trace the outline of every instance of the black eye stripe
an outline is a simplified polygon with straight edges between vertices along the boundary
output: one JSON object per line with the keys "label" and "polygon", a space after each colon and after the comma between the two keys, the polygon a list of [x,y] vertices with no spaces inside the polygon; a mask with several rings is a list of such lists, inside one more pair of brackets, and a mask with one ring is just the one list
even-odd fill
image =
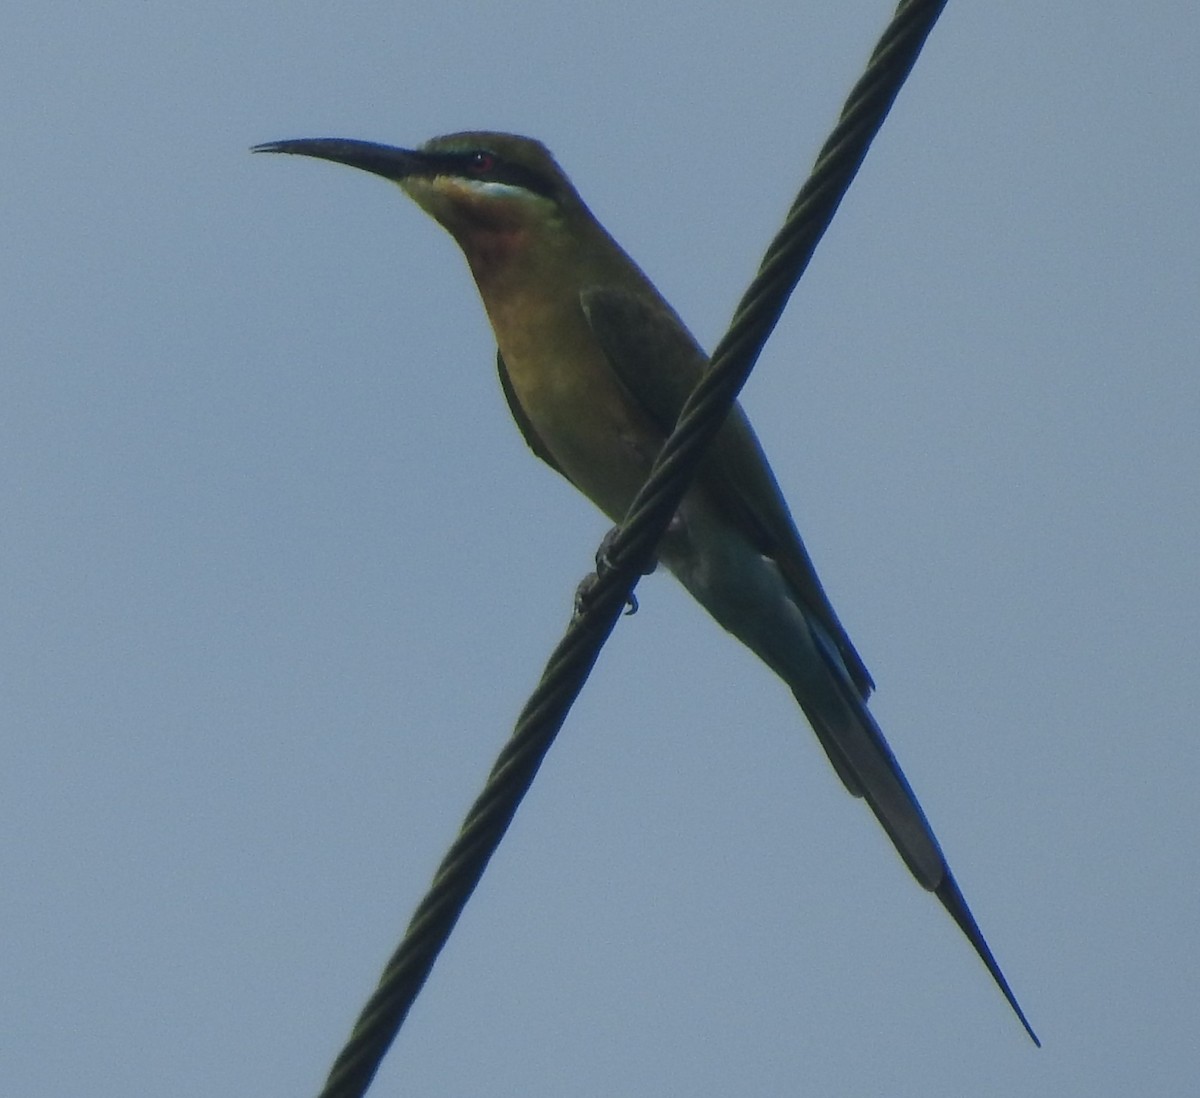
{"label": "black eye stripe", "polygon": [[524,166],[507,161],[489,150],[480,149],[457,153],[444,153],[436,157],[437,174],[494,182],[516,186],[546,198],[553,198],[555,194],[554,181]]}

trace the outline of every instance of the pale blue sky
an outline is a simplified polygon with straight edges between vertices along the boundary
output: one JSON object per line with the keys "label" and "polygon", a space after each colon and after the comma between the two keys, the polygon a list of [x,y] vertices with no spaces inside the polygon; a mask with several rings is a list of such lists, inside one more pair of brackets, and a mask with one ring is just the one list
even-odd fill
{"label": "pale blue sky", "polygon": [[[711,346],[892,10],[887,1],[745,7],[723,3],[468,4],[45,5],[9,12],[0,48],[5,177],[0,212],[0,1094],[297,1096],[315,1092],[542,667],[606,523],[523,448],[494,380],[492,339],[452,241],[385,182],[337,166],[247,153],[259,140],[342,135],[406,144],[461,127],[525,131],[548,142],[595,211]],[[1200,516],[1200,16],[1192,2],[1055,8],[951,3],[744,396],[834,602],[880,686],[873,704],[1045,1049],[1034,1051],[949,918],[911,880],[864,807],[845,795],[785,688],[660,575],[641,584],[642,613],[622,623],[375,1084],[377,1095],[1182,1095],[1194,1084],[1200,995],[1197,682]]]}

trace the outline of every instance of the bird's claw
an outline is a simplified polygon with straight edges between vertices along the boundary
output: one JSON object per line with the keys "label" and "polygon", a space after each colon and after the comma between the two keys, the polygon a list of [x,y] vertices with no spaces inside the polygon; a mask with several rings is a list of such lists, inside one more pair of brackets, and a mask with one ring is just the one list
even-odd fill
{"label": "bird's claw", "polygon": [[[595,557],[598,572],[610,569],[614,567],[611,555],[611,551],[621,532],[621,526],[613,526],[606,532],[596,552]],[[649,575],[657,569],[657,561],[652,559],[643,570],[642,575]]]}
{"label": "bird's claw", "polygon": [[[592,593],[599,579],[598,572],[591,572],[582,579],[576,589],[573,606],[573,617],[579,617],[589,608]],[[631,591],[626,601],[625,616],[630,616],[637,612],[639,605],[636,595]]]}
{"label": "bird's claw", "polygon": [[[622,529],[615,525],[606,532],[595,555],[596,571],[585,576],[576,589],[574,600],[574,616],[578,618],[588,607],[592,592],[599,578],[599,574],[614,567],[611,557],[611,549]],[[639,604],[636,596],[632,591],[626,600],[625,616],[631,616],[639,610]],[[648,575],[657,568],[657,561],[652,560],[642,573]]]}
{"label": "bird's claw", "polygon": [[599,578],[596,572],[590,572],[578,583],[574,596],[572,618],[579,618],[588,608],[591,594]]}

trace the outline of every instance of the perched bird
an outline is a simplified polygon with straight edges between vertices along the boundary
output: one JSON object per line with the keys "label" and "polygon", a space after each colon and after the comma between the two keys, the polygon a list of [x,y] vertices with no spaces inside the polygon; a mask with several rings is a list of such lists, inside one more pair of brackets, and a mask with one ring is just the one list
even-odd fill
{"label": "perched bird", "polygon": [[[467,258],[497,341],[500,382],[513,416],[532,451],[586,495],[614,522],[620,521],[707,362],[706,355],[654,286],[594,217],[545,147],[532,139],[499,133],[467,132],[435,138],[414,151],[347,139],[298,139],[261,144],[254,151],[305,155],[356,167],[393,181],[452,235]],[[788,684],[846,788],[867,802],[919,884],[935,893],[971,943],[1035,1044],[1039,1043],[987,945],[948,867],[923,811],[866,704],[874,683],[827,597],[758,441],[741,407],[734,405],[659,546],[659,558],[719,623],[746,644]]]}

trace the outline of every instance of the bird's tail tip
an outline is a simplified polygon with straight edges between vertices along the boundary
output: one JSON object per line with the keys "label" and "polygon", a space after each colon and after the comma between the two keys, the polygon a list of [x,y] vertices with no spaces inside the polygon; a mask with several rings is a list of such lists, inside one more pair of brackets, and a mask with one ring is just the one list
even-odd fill
{"label": "bird's tail tip", "polygon": [[935,894],[975,949],[977,953],[1031,1040],[1037,1048],[1042,1048],[1042,1043],[1024,1013],[979,928],[951,872],[947,869],[943,882],[934,890]]}

